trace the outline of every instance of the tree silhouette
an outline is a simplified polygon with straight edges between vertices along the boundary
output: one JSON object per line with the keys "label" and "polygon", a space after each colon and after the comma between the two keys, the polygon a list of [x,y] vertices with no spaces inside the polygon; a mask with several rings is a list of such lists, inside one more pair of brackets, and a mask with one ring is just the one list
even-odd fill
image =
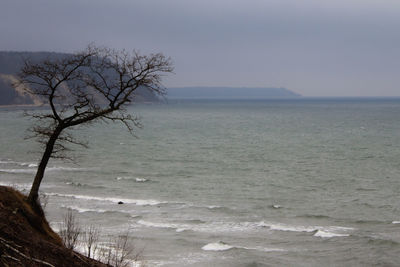
{"label": "tree silhouette", "polygon": [[46,60],[35,64],[26,59],[23,67],[18,75],[18,85],[24,85],[29,93],[40,97],[49,108],[41,112],[34,112],[27,114],[38,121],[32,128],[33,136],[45,147],[28,197],[29,201],[33,206],[38,203],[38,191],[48,162],[51,157],[65,158],[66,144],[71,143],[86,146],[85,144],[75,139],[68,130],[78,125],[92,123],[100,120],[118,122],[123,123],[131,133],[135,126],[140,126],[137,118],[127,113],[125,107],[135,99],[135,91],[140,87],[144,87],[153,92],[160,95],[164,94],[164,88],[161,83],[162,76],[173,71],[171,60],[160,53],[147,55],[141,55],[137,52],[129,53],[125,51],[118,51],[105,48],[101,48],[91,45],[83,51],[61,57]]}

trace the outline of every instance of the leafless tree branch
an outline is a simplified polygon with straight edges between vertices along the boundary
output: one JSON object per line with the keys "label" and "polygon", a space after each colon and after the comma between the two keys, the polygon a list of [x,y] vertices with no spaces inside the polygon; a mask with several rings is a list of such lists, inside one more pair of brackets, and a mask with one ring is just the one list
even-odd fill
{"label": "leafless tree branch", "polygon": [[38,122],[31,129],[32,137],[37,139],[40,143],[46,145],[29,197],[32,204],[37,201],[39,187],[46,167],[50,157],[60,157],[60,153],[64,152],[68,149],[66,143],[87,147],[87,144],[77,140],[70,134],[65,131],[79,125],[102,121],[121,122],[132,134],[134,128],[141,127],[139,119],[127,113],[125,107],[133,101],[135,91],[140,87],[144,87],[159,95],[163,95],[165,90],[161,83],[162,75],[173,72],[172,61],[161,53],[146,55],[142,55],[136,51],[129,53],[125,50],[119,51],[90,45],[83,51],[56,59],[49,59],[39,63],[32,63],[27,59],[19,74],[17,85],[23,85],[30,93],[39,97],[47,103],[49,110],[27,114]]}

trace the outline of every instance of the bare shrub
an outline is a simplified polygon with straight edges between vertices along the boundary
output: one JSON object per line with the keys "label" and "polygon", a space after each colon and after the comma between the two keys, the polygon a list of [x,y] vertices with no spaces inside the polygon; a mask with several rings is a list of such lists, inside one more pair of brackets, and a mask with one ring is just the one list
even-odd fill
{"label": "bare shrub", "polygon": [[64,218],[60,225],[60,230],[59,234],[62,239],[64,244],[66,248],[73,250],[76,246],[78,241],[78,238],[81,233],[81,229],[78,222],[75,217],[72,211],[68,210],[64,217]]}
{"label": "bare shrub", "polygon": [[131,262],[135,264],[134,266],[138,266],[145,267],[144,263],[140,261],[143,251],[144,250],[136,250],[130,241],[131,239],[129,230],[125,233],[116,237],[110,237],[109,242],[100,242],[101,233],[98,227],[92,224],[83,231],[76,219],[72,211],[68,210],[64,217],[63,221],[60,225],[60,229],[59,233],[65,246],[69,249],[73,250],[77,246],[79,236],[83,237],[80,240],[84,248],[86,256],[97,260],[113,267],[126,267],[131,266]]}
{"label": "bare shrub", "polygon": [[94,257],[97,251],[98,247],[98,243],[100,235],[100,232],[98,228],[94,225],[89,225],[91,226],[87,227],[84,233],[83,240],[85,246],[86,252],[86,256],[90,258],[90,257]]}
{"label": "bare shrub", "polygon": [[108,265],[116,267],[125,267],[129,266],[131,262],[137,262],[139,261],[143,251],[142,250],[136,251],[134,246],[130,243],[130,233],[128,230],[126,233],[115,238],[110,240],[107,246],[101,246],[98,260]]}
{"label": "bare shrub", "polygon": [[125,235],[121,235],[116,238],[116,239],[113,256],[113,265],[116,267],[124,267],[128,265],[127,259],[133,252],[133,248],[128,242],[129,237],[129,233],[128,231]]}

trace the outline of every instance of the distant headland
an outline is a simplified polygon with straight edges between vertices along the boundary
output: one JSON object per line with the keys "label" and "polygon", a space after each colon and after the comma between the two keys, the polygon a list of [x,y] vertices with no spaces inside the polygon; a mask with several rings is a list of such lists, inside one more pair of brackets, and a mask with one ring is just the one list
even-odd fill
{"label": "distant headland", "polygon": [[182,87],[178,88],[168,88],[167,92],[167,98],[172,99],[260,99],[283,98],[297,98],[302,96],[285,88],[281,88],[267,87],[263,88],[259,87],[255,88],[256,87]]}

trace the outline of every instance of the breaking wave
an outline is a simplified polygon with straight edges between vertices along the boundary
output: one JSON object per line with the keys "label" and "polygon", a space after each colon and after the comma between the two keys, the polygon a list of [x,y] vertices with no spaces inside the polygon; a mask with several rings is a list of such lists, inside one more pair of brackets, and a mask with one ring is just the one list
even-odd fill
{"label": "breaking wave", "polygon": [[37,171],[34,169],[0,169],[0,172],[7,173],[34,173]]}
{"label": "breaking wave", "polygon": [[202,250],[207,251],[224,251],[232,249],[236,249],[255,250],[265,252],[275,252],[286,251],[286,250],[278,248],[274,248],[258,247],[260,246],[254,247],[250,247],[238,246],[230,245],[224,242],[220,241],[219,242],[211,243],[208,244],[202,247]]}
{"label": "breaking wave", "polygon": [[121,210],[113,210],[101,209],[89,208],[85,208],[77,206],[69,206],[63,205],[60,207],[67,209],[73,210],[79,213],[85,213],[89,212],[96,213],[121,213],[127,215],[128,215],[133,218],[139,217],[137,216],[139,215],[135,215],[130,212],[131,211]]}
{"label": "breaking wave", "polygon": [[78,168],[70,167],[56,166],[52,166],[54,167],[49,167],[45,170],[50,171],[79,171],[77,172],[82,171],[86,171],[91,169],[85,168]]}
{"label": "breaking wave", "polygon": [[324,238],[339,237],[346,237],[350,235],[348,234],[343,234],[330,232],[322,230],[317,230],[313,236],[318,237]]}
{"label": "breaking wave", "polygon": [[260,226],[261,225],[265,227],[269,227],[270,230],[282,231],[297,232],[315,232],[313,236],[326,238],[333,237],[345,237],[350,235],[347,232],[354,230],[354,228],[337,226],[310,226],[294,225],[290,225],[278,223],[272,224],[274,223],[270,223],[260,222]]}
{"label": "breaking wave", "polygon": [[209,251],[225,251],[234,248],[234,246],[229,245],[221,241],[214,243],[210,243],[202,247],[202,250]]}
{"label": "breaking wave", "polygon": [[38,164],[34,163],[28,163],[22,162],[24,163],[16,163],[22,166],[26,166],[30,168],[38,167]]}
{"label": "breaking wave", "polygon": [[[37,165],[32,163],[26,163],[26,165],[20,165],[22,166],[26,166],[29,168],[22,168],[4,169],[0,169],[0,172],[7,173],[27,173],[31,174],[36,172],[36,169],[33,167],[37,167]],[[69,167],[53,166],[55,167],[50,167],[46,168],[46,171],[51,171],[49,172],[56,171],[86,171],[89,169],[83,168],[75,168]]]}
{"label": "breaking wave", "polygon": [[61,205],[61,207],[67,209],[74,210],[80,213],[91,212],[102,213],[106,213],[107,211],[108,210],[100,209],[96,209],[84,208],[76,206],[69,206]]}
{"label": "breaking wave", "polygon": [[118,198],[108,197],[101,197],[82,195],[67,194],[51,193],[47,193],[45,194],[50,196],[65,197],[78,199],[82,199],[90,201],[115,202],[114,203],[122,202],[126,204],[133,204],[141,206],[151,205],[149,206],[164,204],[168,203],[168,202],[149,199],[150,200],[129,199]]}
{"label": "breaking wave", "polygon": [[317,237],[327,238],[334,237],[344,237],[349,236],[348,232],[355,229],[354,228],[335,226],[299,226],[276,223],[265,223],[264,221],[258,222],[206,222],[194,224],[182,223],[159,222],[155,222],[140,220],[136,223],[147,227],[164,228],[175,229],[176,232],[190,231],[211,233],[232,232],[239,232],[260,230],[261,229],[266,228],[270,230],[280,231],[301,232],[315,233],[313,235]]}

